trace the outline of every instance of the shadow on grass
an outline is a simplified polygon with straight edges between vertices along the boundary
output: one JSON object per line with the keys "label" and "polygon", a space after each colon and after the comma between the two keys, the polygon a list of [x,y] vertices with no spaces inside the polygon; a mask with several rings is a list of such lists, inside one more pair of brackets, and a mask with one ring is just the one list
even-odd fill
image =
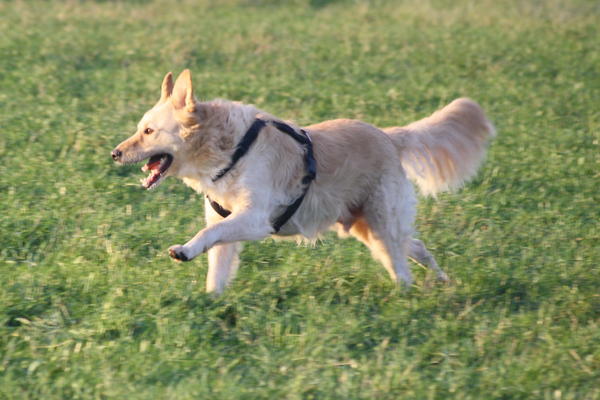
{"label": "shadow on grass", "polygon": [[30,320],[43,315],[53,307],[52,296],[58,293],[63,293],[66,289],[61,285],[50,286],[44,285],[41,289],[41,293],[37,295],[35,299],[24,301],[22,300],[28,297],[23,293],[28,289],[19,283],[9,286],[8,291],[13,299],[8,302],[5,306],[7,310],[4,324],[8,327],[15,328],[21,326],[26,320]]}

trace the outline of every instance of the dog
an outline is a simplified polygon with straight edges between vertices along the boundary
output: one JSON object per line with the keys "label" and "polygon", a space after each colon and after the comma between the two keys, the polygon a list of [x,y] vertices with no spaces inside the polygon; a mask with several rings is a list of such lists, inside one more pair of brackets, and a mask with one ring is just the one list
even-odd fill
{"label": "dog", "polygon": [[221,293],[237,272],[243,241],[259,240],[270,236],[299,237],[313,240],[325,231],[333,229],[343,237],[351,235],[366,245],[385,268],[394,282],[410,286],[413,281],[407,260],[409,258],[432,269],[441,281],[449,280],[421,240],[412,237],[417,199],[411,181],[417,184],[423,196],[457,188],[474,176],[485,155],[488,142],[496,133],[478,103],[466,98],[459,98],[430,116],[406,126],[381,129],[357,120],[336,119],[301,128],[292,123],[283,121],[251,105],[223,100],[201,102],[195,99],[190,70],[185,69],[174,83],[170,72],[163,79],[160,99],[141,119],[134,134],[116,147],[111,154],[115,162],[127,164],[148,160],[141,169],[150,175],[141,182],[146,189],[153,189],[169,176],[179,177],[194,190],[205,195],[206,226],[184,245],[171,246],[168,253],[175,261],[188,261],[208,251],[207,292]]}

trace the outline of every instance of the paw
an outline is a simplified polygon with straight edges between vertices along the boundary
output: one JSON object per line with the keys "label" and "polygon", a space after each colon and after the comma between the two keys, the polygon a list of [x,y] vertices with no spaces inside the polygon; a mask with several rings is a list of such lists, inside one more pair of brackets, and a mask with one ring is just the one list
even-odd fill
{"label": "paw", "polygon": [[169,256],[174,259],[174,260],[179,262],[182,261],[189,261],[191,258],[187,256],[184,247],[180,245],[174,245],[169,248]]}
{"label": "paw", "polygon": [[439,272],[437,276],[437,280],[439,281],[447,284],[450,283],[450,280],[447,274],[443,272]]}

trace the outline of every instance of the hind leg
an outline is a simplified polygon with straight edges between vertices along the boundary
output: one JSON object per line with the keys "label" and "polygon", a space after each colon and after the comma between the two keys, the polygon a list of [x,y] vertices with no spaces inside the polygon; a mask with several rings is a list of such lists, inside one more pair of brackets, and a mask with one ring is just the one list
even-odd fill
{"label": "hind leg", "polygon": [[369,200],[363,207],[361,216],[357,218],[348,232],[368,246],[374,257],[381,262],[395,282],[401,282],[408,287],[413,281],[407,260],[409,249],[416,203],[412,187],[404,177],[395,175],[383,180],[380,185],[370,196]]}
{"label": "hind leg", "polygon": [[409,244],[408,256],[415,261],[420,264],[424,265],[435,272],[438,279],[445,282],[449,281],[447,274],[439,267],[435,259],[427,249],[422,241],[411,237]]}
{"label": "hind leg", "polygon": [[373,231],[365,219],[362,218],[357,220],[350,230],[350,234],[366,245],[370,250],[374,258],[380,262],[385,268],[394,282],[401,283],[409,287],[413,281],[406,258],[406,243],[398,243],[385,237],[387,234]]}

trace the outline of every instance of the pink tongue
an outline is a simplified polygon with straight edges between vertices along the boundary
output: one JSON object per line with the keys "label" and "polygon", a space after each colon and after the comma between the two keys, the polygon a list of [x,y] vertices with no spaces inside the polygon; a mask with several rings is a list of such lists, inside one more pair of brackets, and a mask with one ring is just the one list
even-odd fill
{"label": "pink tongue", "polygon": [[142,171],[146,171],[155,169],[159,168],[161,161],[159,160],[152,163],[145,164],[142,168]]}

